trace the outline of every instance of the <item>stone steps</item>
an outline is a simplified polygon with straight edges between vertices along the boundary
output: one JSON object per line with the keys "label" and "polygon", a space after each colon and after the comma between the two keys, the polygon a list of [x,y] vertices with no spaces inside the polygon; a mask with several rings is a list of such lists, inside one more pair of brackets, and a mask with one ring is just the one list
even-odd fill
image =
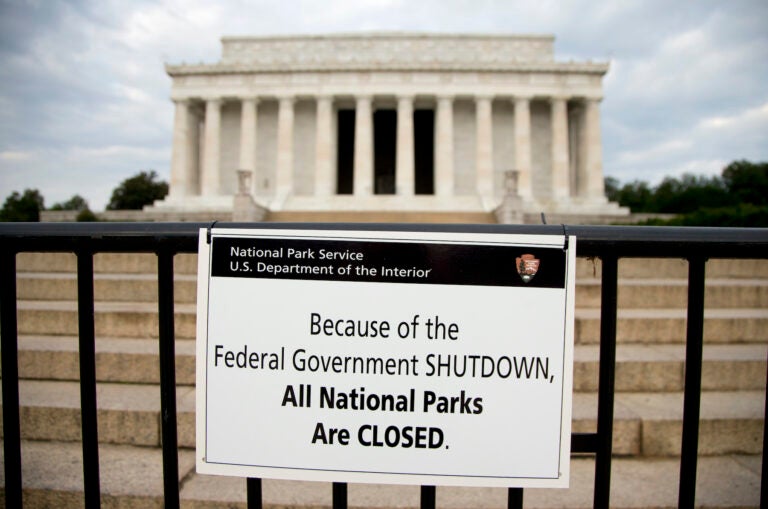
{"label": "stone steps", "polygon": [[[617,352],[616,390],[622,392],[647,392],[682,391],[684,386],[685,345],[620,345]],[[768,353],[768,343],[756,344],[709,344],[704,347],[702,385],[704,390],[761,390],[765,388],[766,357]],[[157,340],[133,338],[96,338],[96,381],[147,384],[159,384],[159,357]],[[78,340],[76,336],[20,336],[19,341],[19,370],[21,378],[33,380],[57,380],[70,381],[79,379]],[[598,345],[577,345],[574,354],[574,391],[597,391],[599,349]],[[176,380],[178,385],[195,385],[195,350],[194,339],[176,340]]]}
{"label": "stone steps", "polygon": [[[631,260],[619,262],[618,301],[619,306],[612,507],[676,507],[682,421],[688,264],[682,260]],[[154,255],[106,254],[94,256],[96,355],[104,507],[161,507],[160,417],[156,259]],[[721,507],[757,507],[768,350],[768,261],[711,260],[707,265],[700,442],[698,505]],[[19,361],[24,445],[25,507],[76,507],[82,504],[79,398],[75,259],[74,255],[27,253],[17,256],[19,308]],[[185,254],[175,257],[175,300],[178,421],[183,508],[245,507],[244,480],[194,474],[194,426],[196,255]],[[578,259],[577,276],[574,370],[574,432],[592,432],[596,428],[601,261]],[[573,460],[572,490],[526,490],[525,507],[592,507],[593,459],[577,457]],[[317,507],[330,504],[330,484],[265,481],[265,504],[283,507]],[[418,507],[418,487],[350,485],[350,507]],[[503,490],[438,488],[438,507],[503,507],[506,494]],[[76,468],[54,468],[53,460]]]}
{"label": "stone steps", "polygon": [[[94,296],[96,301],[111,302],[158,302],[157,274],[113,273],[96,273],[94,277]],[[23,300],[77,300],[77,277],[75,273],[67,272],[46,273],[42,272],[19,272],[17,276],[17,298]],[[196,276],[192,274],[179,274],[174,277],[174,300],[178,303],[194,303],[196,299]]]}
{"label": "stone steps", "polygon": [[[666,344],[673,343],[684,343],[686,335],[686,318],[687,314],[685,309],[619,309],[617,313],[617,342],[624,343]],[[768,338],[768,309],[704,309],[704,342],[716,343],[766,342]],[[575,315],[575,340],[577,344],[592,344],[599,343],[600,318],[600,310],[595,308],[577,309]]]}
{"label": "stone steps", "polygon": [[[24,441],[22,445],[22,475],[24,482],[24,508],[61,507],[83,507],[82,454],[80,444]],[[100,450],[102,508],[159,508],[163,507],[163,483],[161,454],[159,449],[133,446],[102,444]],[[652,459],[614,458],[612,466],[611,507],[616,509],[677,508],[679,462],[673,459],[661,458]],[[751,508],[759,506],[760,482],[760,458],[756,456],[729,455],[699,458],[697,477],[697,507]],[[245,479],[200,475],[194,473],[194,453],[183,449],[179,454],[179,477],[181,481],[181,506],[187,509],[229,509],[246,507]],[[530,489],[524,491],[524,506],[528,509],[587,509],[593,507],[594,460],[590,458],[574,458],[571,462],[571,488],[562,490]],[[332,500],[331,483],[267,480],[262,481],[264,506],[285,508],[330,507]],[[349,507],[377,509],[390,507],[419,508],[419,486],[350,484],[348,488]],[[480,509],[506,507],[506,489],[439,487],[436,491],[437,507],[449,509]],[[0,503],[4,502],[4,490],[1,491]],[[72,465],[68,470],[61,465]]]}
{"label": "stone steps", "polygon": [[[685,345],[647,345],[627,344],[617,346],[615,388],[617,392],[672,392],[684,390],[685,359]],[[739,390],[764,390],[768,344],[705,344],[703,351],[702,378],[702,389],[706,391]],[[594,392],[598,391],[599,345],[576,345],[574,351],[574,391]]]}
{"label": "stone steps", "polygon": [[[158,334],[158,307],[156,303],[140,302],[96,302],[94,306],[95,312],[94,321],[96,336],[122,338],[156,338]],[[64,335],[76,335],[78,330],[77,301],[65,300],[67,301],[18,301],[18,334],[37,335],[43,334]],[[175,304],[175,317],[176,337],[182,339],[190,339],[195,337],[195,322],[196,310],[194,304]]]}
{"label": "stone steps", "polygon": [[[119,383],[98,383],[97,388],[99,441],[103,443],[160,447],[160,386]],[[19,386],[21,435],[23,439],[58,441],[81,441],[80,393],[79,382],[21,380]],[[188,386],[177,388],[177,411],[179,447],[194,448],[194,413],[195,409],[194,388]]]}
{"label": "stone steps", "polygon": [[[158,339],[122,338],[96,338],[96,378],[98,382],[119,382],[143,384],[158,384],[160,380]],[[79,380],[79,359],[78,338],[74,336],[20,336],[18,344],[19,373],[21,378],[33,380],[59,380],[68,381]],[[182,339],[175,342],[176,360],[176,385],[187,386],[195,385],[195,341],[191,339]]]}
{"label": "stone steps", "polygon": [[[617,336],[619,342],[630,343],[683,343],[685,339],[686,309],[620,309],[618,313]],[[112,302],[95,302],[95,331],[98,336],[148,338],[157,337],[158,325],[157,304],[145,302]],[[723,343],[768,342],[768,308],[705,309],[704,339],[708,342]],[[76,335],[78,330],[77,301],[18,301],[18,329],[20,334],[31,335],[51,334],[56,335]],[[576,344],[593,344],[599,341],[600,310],[596,308],[576,309],[575,338]],[[176,304],[175,309],[175,324],[177,339],[190,339],[196,336],[195,322],[196,310],[194,304]]]}
{"label": "stone steps", "polygon": [[[615,405],[614,438],[614,454],[641,457],[679,456],[681,443],[683,396],[681,392],[644,393],[617,393]],[[760,454],[762,447],[763,391],[709,391],[702,394],[699,451],[700,455],[745,454]],[[158,386],[107,382],[97,384],[99,442],[122,445],[160,446],[160,395]],[[22,380],[19,384],[21,433],[24,440],[77,441],[81,436],[79,383],[42,380]],[[178,441],[180,447],[195,448],[195,388],[182,386],[177,389]],[[595,393],[577,393],[573,400],[573,431],[584,432],[596,430],[597,398]]]}
{"label": "stone steps", "polygon": [[[687,301],[687,279],[643,279],[621,278],[618,282],[618,304],[620,308],[642,308],[650,306],[664,308],[679,307]],[[708,308],[768,308],[768,279],[732,280],[734,279],[707,279],[705,294],[705,303]],[[156,302],[158,297],[156,275],[129,273],[96,273],[94,279],[94,293],[96,301],[141,302]],[[71,272],[19,272],[17,276],[17,297],[22,300],[75,300],[77,296],[77,283],[76,274]],[[594,278],[581,278],[576,284],[576,306],[580,308],[600,307],[601,282]],[[196,276],[192,274],[177,274],[175,278],[174,295],[176,303],[194,303],[196,299]]]}
{"label": "stone steps", "polygon": [[[99,253],[94,256],[94,273],[142,274],[157,274],[157,256],[153,254],[141,253]],[[33,272],[76,273],[77,265],[75,254],[66,253],[19,253],[17,257],[17,272]],[[183,253],[174,256],[174,274],[197,274],[197,254]]]}
{"label": "stone steps", "polygon": [[[618,305],[619,309],[644,308],[683,308],[687,302],[687,279],[653,279],[619,278],[618,283]],[[768,279],[738,279],[708,278],[705,284],[705,307],[710,308],[768,308]],[[601,302],[601,281],[594,278],[577,278],[576,291],[576,308],[598,308]]]}

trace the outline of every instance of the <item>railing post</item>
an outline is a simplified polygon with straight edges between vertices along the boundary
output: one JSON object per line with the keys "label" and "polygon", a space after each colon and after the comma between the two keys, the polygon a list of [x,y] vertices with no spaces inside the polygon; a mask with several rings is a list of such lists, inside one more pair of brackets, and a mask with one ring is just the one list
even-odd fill
{"label": "railing post", "polygon": [[599,378],[598,410],[597,423],[597,447],[595,469],[594,498],[594,509],[608,509],[610,502],[612,440],[614,409],[617,308],[617,271],[618,259],[615,254],[610,253],[602,256],[601,305]]}
{"label": "railing post", "polygon": [[178,456],[176,384],[175,371],[175,342],[174,321],[173,252],[162,249],[157,253],[158,259],[158,303],[159,325],[159,350],[161,405],[161,422],[164,492],[165,508],[170,509],[179,508]]}
{"label": "railing post", "polygon": [[508,488],[508,496],[507,509],[523,509],[523,488]]}
{"label": "railing post", "polygon": [[430,486],[422,485],[420,491],[420,500],[421,498],[420,507],[422,509],[435,509],[436,501],[436,486]]}
{"label": "railing post", "polygon": [[698,450],[703,342],[705,275],[705,258],[700,256],[689,257],[688,294],[685,377],[683,425],[680,472],[680,478],[678,508],[693,508],[695,501]]}
{"label": "railing post", "polygon": [[247,496],[247,509],[262,509],[262,482],[260,478],[247,478],[246,484]]}
{"label": "railing post", "polygon": [[762,458],[761,481],[760,507],[764,508],[768,507],[768,454],[766,451],[768,444],[768,372],[767,370],[766,379],[766,390],[764,408],[763,441]]}
{"label": "railing post", "polygon": [[347,509],[348,505],[348,489],[347,483],[334,482],[332,486],[332,501],[333,509]]}
{"label": "railing post", "polygon": [[78,318],[81,408],[84,490],[85,508],[100,508],[100,480],[97,417],[97,402],[95,356],[95,327],[93,265],[93,253],[90,247],[77,251]]}
{"label": "railing post", "polygon": [[22,507],[22,481],[20,435],[19,400],[17,307],[16,270],[16,252],[3,249],[0,253],[0,327],[2,363],[2,396],[5,486],[5,499],[7,508]]}

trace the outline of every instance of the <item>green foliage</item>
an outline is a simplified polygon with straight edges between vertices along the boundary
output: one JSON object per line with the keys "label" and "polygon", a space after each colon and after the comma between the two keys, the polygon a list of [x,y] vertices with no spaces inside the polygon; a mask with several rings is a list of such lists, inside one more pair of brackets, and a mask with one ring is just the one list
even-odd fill
{"label": "green foliage", "polygon": [[76,217],[76,222],[94,222],[99,221],[98,217],[88,208],[79,211]]}
{"label": "green foliage", "polygon": [[677,216],[669,220],[655,219],[650,219],[637,224],[659,226],[707,226],[730,227],[758,227],[763,228],[768,227],[768,205],[757,205],[746,203],[730,207],[708,208],[701,208],[695,211]]}
{"label": "green foliage", "polygon": [[768,205],[768,162],[756,163],[751,163],[745,160],[741,160],[730,163],[723,171],[722,176],[729,191],[737,202],[744,203],[750,203],[758,205]]}
{"label": "green foliage", "polygon": [[109,210],[133,210],[142,209],[144,205],[152,204],[156,200],[164,198],[168,192],[168,183],[156,180],[158,176],[154,170],[147,172],[142,172],[123,181],[118,187],[114,189],[109,203],[106,208]]}
{"label": "green foliage", "polygon": [[609,201],[615,202],[619,202],[618,196],[619,186],[620,182],[616,178],[612,177],[605,177],[604,182],[604,186],[605,194]]}
{"label": "green foliage", "polygon": [[[708,177],[686,174],[679,178],[667,177],[658,185],[652,188],[648,183],[641,181],[633,181],[620,187],[618,181],[606,179],[607,198],[629,208],[634,212],[692,214],[704,207],[710,209],[729,209],[742,218],[746,210],[738,207],[743,204],[768,205],[768,163],[751,163],[747,161],[735,161],[724,169],[721,176]],[[714,221],[716,216],[706,216]],[[703,220],[705,216],[698,215],[699,219]],[[608,194],[609,184],[611,190]]]}
{"label": "green foliage", "polygon": [[680,179],[667,177],[656,187],[651,200],[651,212],[666,213],[685,213],[692,212],[705,205],[711,207],[721,207],[735,204],[728,194],[728,190],[719,177],[697,176],[685,173]]}
{"label": "green foliage", "polygon": [[7,197],[0,212],[0,221],[37,222],[40,218],[40,211],[44,209],[44,198],[37,189],[26,189],[22,195],[15,191],[11,195]]}
{"label": "green foliage", "polygon": [[81,222],[91,222],[100,220],[90,209],[87,201],[82,196],[75,194],[67,201],[54,204],[49,210],[58,211],[76,211],[78,212],[75,218],[76,221]]}
{"label": "green foliage", "polygon": [[51,206],[49,210],[57,211],[72,210],[79,211],[83,211],[89,209],[88,203],[81,195],[75,194],[68,200],[64,202],[57,203]]}
{"label": "green foliage", "polygon": [[630,208],[633,212],[638,211],[646,211],[653,198],[653,192],[647,183],[642,181],[634,181],[626,184],[617,190],[615,200],[621,205]]}

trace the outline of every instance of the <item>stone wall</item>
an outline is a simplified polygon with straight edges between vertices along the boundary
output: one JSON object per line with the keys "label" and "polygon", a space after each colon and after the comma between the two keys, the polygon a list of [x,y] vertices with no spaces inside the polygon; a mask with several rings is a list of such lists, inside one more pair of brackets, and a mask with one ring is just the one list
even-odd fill
{"label": "stone wall", "polygon": [[521,62],[550,62],[554,60],[554,37],[549,35],[529,35],[515,36],[388,33],[355,34],[304,36],[254,37],[222,37],[222,64],[248,64],[261,70],[284,69],[294,70],[372,67],[409,68],[423,69],[438,65],[441,69],[453,66],[482,65],[492,66],[511,65]]}

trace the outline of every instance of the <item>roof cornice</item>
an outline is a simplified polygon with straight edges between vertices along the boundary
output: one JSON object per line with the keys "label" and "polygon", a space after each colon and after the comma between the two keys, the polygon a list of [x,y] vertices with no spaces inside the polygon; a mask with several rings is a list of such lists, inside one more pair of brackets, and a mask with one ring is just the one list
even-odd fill
{"label": "roof cornice", "polygon": [[523,63],[508,65],[500,65],[496,63],[484,64],[479,62],[472,66],[436,64],[432,65],[421,63],[392,65],[385,68],[368,65],[364,63],[341,66],[329,65],[299,65],[287,67],[282,65],[267,66],[263,65],[235,64],[166,64],[165,69],[169,76],[174,77],[181,76],[227,74],[269,74],[290,72],[295,73],[330,72],[469,72],[528,72],[551,73],[573,73],[605,75],[609,69],[610,64],[606,62],[579,62]]}

